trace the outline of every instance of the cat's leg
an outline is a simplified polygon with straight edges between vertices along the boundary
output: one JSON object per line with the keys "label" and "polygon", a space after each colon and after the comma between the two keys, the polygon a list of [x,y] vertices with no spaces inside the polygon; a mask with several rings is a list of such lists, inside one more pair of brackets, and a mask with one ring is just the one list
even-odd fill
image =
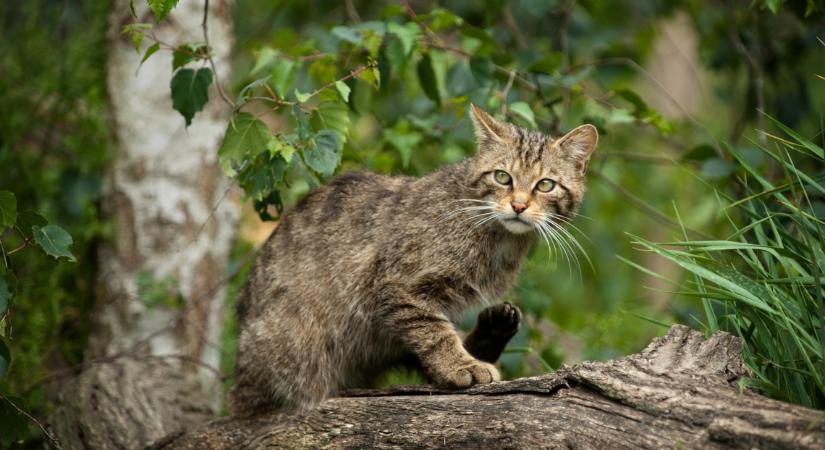
{"label": "cat's leg", "polygon": [[464,348],[477,359],[491,363],[495,363],[498,359],[509,341],[518,331],[521,318],[521,313],[519,308],[508,302],[491,306],[479,312],[475,327],[464,340]]}
{"label": "cat's leg", "polygon": [[387,297],[381,306],[383,322],[419,360],[426,376],[436,385],[453,388],[463,388],[478,384],[488,383],[501,379],[498,371],[492,364],[476,359],[465,348],[462,341],[453,325],[444,313],[435,307],[431,300],[422,299],[399,292]]}

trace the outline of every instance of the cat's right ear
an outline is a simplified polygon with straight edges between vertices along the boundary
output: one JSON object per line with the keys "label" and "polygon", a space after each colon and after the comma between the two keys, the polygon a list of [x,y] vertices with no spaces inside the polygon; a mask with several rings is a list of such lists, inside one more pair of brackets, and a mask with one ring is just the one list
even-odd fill
{"label": "cat's right ear", "polygon": [[505,126],[496,120],[490,115],[482,109],[471,103],[470,107],[471,111],[471,116],[474,126],[476,139],[479,144],[491,142],[502,142],[505,130]]}

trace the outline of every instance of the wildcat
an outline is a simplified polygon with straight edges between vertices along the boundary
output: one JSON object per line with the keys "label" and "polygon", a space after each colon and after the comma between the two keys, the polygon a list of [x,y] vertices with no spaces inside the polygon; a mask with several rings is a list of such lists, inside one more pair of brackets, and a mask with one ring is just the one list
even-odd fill
{"label": "wildcat", "polygon": [[310,407],[343,389],[368,386],[377,373],[408,356],[420,365],[428,379],[440,387],[461,388],[500,379],[494,363],[518,326],[521,312],[507,302],[482,310],[475,328],[463,343],[451,320],[472,305],[487,304],[508,291],[529,248],[541,237],[572,219],[583,198],[586,165],[599,137],[593,125],[582,125],[558,139],[496,120],[478,107],[470,106],[478,148],[475,156],[420,178],[384,176],[370,173],[344,173],[308,195],[286,214],[261,250],[236,306],[241,330],[235,380],[228,403],[233,413],[252,413],[267,409],[298,410]]}

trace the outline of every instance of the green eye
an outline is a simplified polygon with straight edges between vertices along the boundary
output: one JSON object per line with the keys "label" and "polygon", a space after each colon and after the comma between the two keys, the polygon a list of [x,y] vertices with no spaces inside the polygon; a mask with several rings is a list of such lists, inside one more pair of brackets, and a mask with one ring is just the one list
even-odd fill
{"label": "green eye", "polygon": [[543,192],[549,192],[553,190],[556,185],[556,182],[552,180],[548,179],[542,179],[537,183],[536,188],[538,191]]}
{"label": "green eye", "polygon": [[501,170],[496,170],[494,173],[494,179],[499,183],[504,185],[508,185],[511,183],[512,179],[510,175],[506,172]]}

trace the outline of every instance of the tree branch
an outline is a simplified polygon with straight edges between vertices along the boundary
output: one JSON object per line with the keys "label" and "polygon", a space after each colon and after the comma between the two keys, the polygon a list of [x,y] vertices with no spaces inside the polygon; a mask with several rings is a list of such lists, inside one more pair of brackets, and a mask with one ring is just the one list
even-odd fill
{"label": "tree branch", "polygon": [[305,448],[734,448],[816,449],[825,447],[825,426],[821,412],[765,398],[739,387],[737,382],[751,374],[741,359],[742,340],[726,333],[718,333],[706,340],[701,333],[677,325],[638,354],[605,362],[587,362],[571,367],[565,366],[551,374],[479,386],[461,391],[450,391],[428,386],[400,386],[385,390],[354,390],[327,401],[314,410],[294,415],[273,413],[254,417],[230,417],[218,419],[179,435],[168,436],[151,447],[156,449]]}

